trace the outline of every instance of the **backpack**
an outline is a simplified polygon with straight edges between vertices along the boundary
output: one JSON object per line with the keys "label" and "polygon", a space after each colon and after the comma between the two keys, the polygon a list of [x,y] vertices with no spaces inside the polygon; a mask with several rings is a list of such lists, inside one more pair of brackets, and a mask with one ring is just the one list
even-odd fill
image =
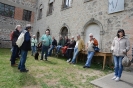
{"label": "backpack", "polygon": [[13,40],[13,36],[14,32],[13,30],[10,34],[10,40],[12,41]]}
{"label": "backpack", "polygon": [[16,42],[16,45],[19,47],[21,47],[24,41],[24,37],[26,32],[28,31],[24,30],[23,30],[19,36]]}

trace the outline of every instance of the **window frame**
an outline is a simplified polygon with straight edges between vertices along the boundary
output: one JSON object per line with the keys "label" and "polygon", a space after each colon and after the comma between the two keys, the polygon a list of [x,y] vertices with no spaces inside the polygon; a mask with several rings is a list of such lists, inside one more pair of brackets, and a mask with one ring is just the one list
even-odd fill
{"label": "window frame", "polygon": [[[24,9],[23,10],[23,15],[22,20],[27,21],[31,22],[29,21],[31,21],[32,11],[31,11]],[[29,20],[27,17],[26,19],[27,13],[29,18]],[[29,14],[30,12],[30,16]],[[26,12],[26,13],[25,14],[25,12]]]}
{"label": "window frame", "polygon": [[[3,5],[3,14],[0,14],[2,16],[13,18],[15,17],[15,6],[13,6],[6,4],[0,2],[1,5]],[[10,12],[13,12],[11,15],[10,17]],[[7,16],[6,14],[7,11]],[[8,8],[7,9],[7,7],[8,7]]]}
{"label": "window frame", "polygon": [[69,2],[70,0],[68,0],[68,6],[66,4],[67,0],[62,0],[62,6],[61,10],[65,10],[71,8],[72,8],[72,4],[73,0],[71,0],[71,2]]}
{"label": "window frame", "polygon": [[[53,11],[53,6],[54,2],[50,3],[48,3],[48,7],[47,16],[48,16],[52,15]],[[52,5],[51,7],[50,9],[50,5]]]}
{"label": "window frame", "polygon": [[37,20],[43,19],[42,18],[42,16],[43,6],[42,3],[39,7]]}

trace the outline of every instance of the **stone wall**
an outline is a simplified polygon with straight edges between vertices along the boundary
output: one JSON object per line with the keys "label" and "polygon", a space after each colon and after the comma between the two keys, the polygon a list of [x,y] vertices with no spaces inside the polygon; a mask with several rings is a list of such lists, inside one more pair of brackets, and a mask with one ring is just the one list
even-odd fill
{"label": "stone wall", "polygon": [[[3,3],[13,6],[15,6],[15,13],[14,18],[7,17],[3,16],[0,16],[0,41],[1,45],[0,43],[0,48],[11,48],[11,45],[10,36],[9,36],[11,32],[12,31],[16,28],[14,27],[19,24],[20,25],[22,25],[23,30],[25,26],[25,25],[29,23],[33,25],[34,23],[34,15],[36,3],[37,0],[8,0],[4,1],[6,0],[1,0],[0,2]],[[23,9],[25,9],[31,11],[32,11],[31,20],[31,22],[25,21],[22,20],[23,13]],[[33,30],[33,28],[31,32],[32,34]]]}
{"label": "stone wall", "polygon": [[[19,24],[20,25],[22,25],[23,30],[25,26],[25,25],[29,23],[33,25],[34,24],[29,22],[17,20],[11,18],[0,16],[0,43],[1,43],[0,47],[3,48],[11,48],[10,34],[11,32],[15,30],[15,26]],[[31,33],[33,31],[32,29]]]}
{"label": "stone wall", "polygon": [[[88,24],[85,24],[92,20],[93,17],[95,21],[92,23],[100,23],[101,29],[102,35],[101,34],[102,50],[104,52],[110,52],[110,48],[113,38],[116,36],[117,30],[121,28],[125,30],[126,34],[129,38],[132,46],[133,44],[133,34],[132,36],[133,30],[133,0],[125,0],[125,10],[123,11],[111,14],[108,14],[108,0],[72,0],[72,5],[70,8],[63,10],[61,9],[62,1],[63,0],[56,1],[58,0],[55,0],[54,4],[53,5],[53,11],[52,15],[47,16],[48,4],[48,0],[39,0],[38,2],[38,6],[41,4],[43,4],[43,14],[42,19],[38,20],[37,19],[38,14],[38,9],[37,9],[35,21],[35,27],[33,32],[35,33],[39,30],[41,34],[41,35],[45,32],[44,29],[45,31],[48,27],[51,30],[52,34],[52,36],[55,36],[57,40],[58,39],[60,31],[64,24],[68,26],[67,27],[69,31],[69,36],[75,35],[78,33],[85,32],[84,26]],[[129,53],[131,57],[131,49]],[[84,38],[84,34],[82,37]]]}
{"label": "stone wall", "polygon": [[36,6],[36,1],[38,0],[7,0],[7,1],[19,4],[33,8],[37,7]]}

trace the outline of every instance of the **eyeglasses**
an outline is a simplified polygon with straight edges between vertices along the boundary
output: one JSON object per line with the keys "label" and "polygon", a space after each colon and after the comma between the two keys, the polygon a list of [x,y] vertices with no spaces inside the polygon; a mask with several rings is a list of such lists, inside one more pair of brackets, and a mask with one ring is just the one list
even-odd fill
{"label": "eyeglasses", "polygon": [[89,36],[92,37],[94,36]]}

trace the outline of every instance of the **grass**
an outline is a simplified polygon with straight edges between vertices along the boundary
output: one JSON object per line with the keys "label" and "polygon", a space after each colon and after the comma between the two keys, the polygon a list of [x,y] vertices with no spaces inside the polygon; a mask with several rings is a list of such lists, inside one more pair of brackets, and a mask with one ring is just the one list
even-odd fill
{"label": "grass", "polygon": [[[83,69],[83,66],[85,62],[78,62],[75,66],[68,63],[67,63],[65,58],[48,57],[48,61],[33,60],[35,59],[30,55],[30,51],[26,62],[26,66],[29,71],[28,73],[22,73],[16,68],[18,67],[12,67],[11,68],[9,59],[11,55],[11,53],[9,49],[0,49],[0,88],[97,88],[97,87],[91,84],[90,81],[94,80],[108,74],[112,72],[113,71],[106,67],[104,71],[102,69],[102,64],[92,64],[92,67],[88,69]],[[15,62],[19,63],[19,59]]]}

